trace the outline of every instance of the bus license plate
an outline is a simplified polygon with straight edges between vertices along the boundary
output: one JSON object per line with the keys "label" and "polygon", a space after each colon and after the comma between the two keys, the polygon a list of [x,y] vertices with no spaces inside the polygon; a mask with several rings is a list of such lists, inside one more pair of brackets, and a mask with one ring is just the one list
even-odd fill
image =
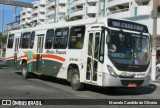
{"label": "bus license plate", "polygon": [[129,87],[136,88],[137,86],[137,84],[135,83],[131,83],[127,86]]}

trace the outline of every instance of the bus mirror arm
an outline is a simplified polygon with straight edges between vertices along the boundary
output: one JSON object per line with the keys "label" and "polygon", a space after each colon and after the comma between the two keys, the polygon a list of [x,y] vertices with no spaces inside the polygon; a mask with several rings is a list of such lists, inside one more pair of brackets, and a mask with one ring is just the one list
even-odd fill
{"label": "bus mirror arm", "polygon": [[110,41],[110,36],[111,32],[109,28],[103,26],[101,27],[103,31],[104,30],[107,31],[106,38],[106,43],[107,45]]}
{"label": "bus mirror arm", "polygon": [[110,33],[111,32],[109,28],[102,26],[101,25],[102,30],[104,30],[108,32],[109,35]]}
{"label": "bus mirror arm", "polygon": [[110,41],[110,36],[108,35],[106,35],[106,43],[107,45]]}
{"label": "bus mirror arm", "polygon": [[153,39],[150,33],[149,32],[150,40],[150,45],[152,49],[152,39]]}

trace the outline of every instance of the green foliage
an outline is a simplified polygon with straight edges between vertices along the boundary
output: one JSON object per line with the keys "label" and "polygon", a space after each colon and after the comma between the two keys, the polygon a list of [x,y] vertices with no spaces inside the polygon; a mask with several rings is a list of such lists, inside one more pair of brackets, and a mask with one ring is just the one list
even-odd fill
{"label": "green foliage", "polygon": [[13,27],[12,30],[16,30],[20,29],[20,27]]}
{"label": "green foliage", "polygon": [[67,21],[73,21],[81,19],[77,16],[73,17],[70,18],[69,16],[66,16],[65,19]]}
{"label": "green foliage", "polygon": [[35,26],[41,24],[35,21],[31,21],[30,23],[25,23],[22,27],[22,28],[35,27]]}
{"label": "green foliage", "polygon": [[71,21],[79,20],[80,18],[77,16],[73,17],[71,17],[70,20]]}
{"label": "green foliage", "polygon": [[[2,33],[0,33],[0,48],[6,44],[7,38],[7,37],[2,35]],[[2,45],[2,46],[1,47],[1,45]]]}

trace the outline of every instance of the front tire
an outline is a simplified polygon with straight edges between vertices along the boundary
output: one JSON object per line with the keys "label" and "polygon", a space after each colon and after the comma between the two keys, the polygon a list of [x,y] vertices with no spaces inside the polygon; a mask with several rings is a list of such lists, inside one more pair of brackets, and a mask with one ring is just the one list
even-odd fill
{"label": "front tire", "polygon": [[82,83],[80,83],[80,77],[78,69],[72,69],[71,82],[72,89],[78,91],[83,89],[84,87]]}
{"label": "front tire", "polygon": [[27,68],[27,63],[23,63],[22,66],[23,64],[22,71],[22,77],[26,79],[27,77],[28,79],[29,75]]}

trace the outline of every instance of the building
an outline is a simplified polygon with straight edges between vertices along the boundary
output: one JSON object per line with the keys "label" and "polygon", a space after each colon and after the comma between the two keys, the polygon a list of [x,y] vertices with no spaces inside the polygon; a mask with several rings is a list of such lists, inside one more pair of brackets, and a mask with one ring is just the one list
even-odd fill
{"label": "building", "polygon": [[33,9],[29,8],[23,8],[21,14],[21,19],[20,17],[21,21],[20,24],[23,28],[24,27],[32,25],[43,24],[45,22],[45,18],[46,8],[45,9],[46,4],[46,0],[39,0],[41,1],[37,1],[33,2]]}
{"label": "building", "polygon": [[[149,31],[152,35],[153,29],[153,20],[151,14],[151,13],[153,9],[153,0],[107,0],[106,12],[106,16],[110,17],[111,18],[118,18],[122,19],[122,18],[134,21],[147,25],[149,29]],[[158,12],[160,12],[160,0],[158,0],[159,4],[158,2]],[[158,29],[160,26],[160,19],[158,15]],[[160,30],[157,29],[157,32],[159,36],[160,34]]]}
{"label": "building", "polygon": [[31,8],[23,8],[20,14],[21,14],[20,20],[20,24],[23,28],[27,23],[30,23],[31,22],[32,12],[31,14],[32,10]]}
{"label": "building", "polygon": [[33,3],[34,5],[33,6],[32,15],[31,22],[33,22],[35,24],[43,24],[45,21],[45,17],[46,7],[45,9],[46,4],[46,0],[39,0],[41,1],[37,1]]}
{"label": "building", "polygon": [[102,2],[104,5],[104,1],[106,0],[70,0],[69,3],[69,8],[68,6],[69,14],[69,18],[72,19],[84,19],[98,17],[101,13],[101,16],[104,16],[104,13],[103,13],[105,9],[104,6],[103,4],[102,6]]}
{"label": "building", "polygon": [[70,6],[69,11],[70,9],[69,13],[70,11],[69,16],[71,18],[80,19],[84,19],[93,17],[97,17],[98,15],[99,0],[70,0]]}
{"label": "building", "polygon": [[46,0],[46,18],[45,22],[48,23],[52,23],[56,21],[56,22],[62,20],[63,18],[64,20],[67,15],[68,4],[68,0]]}
{"label": "building", "polygon": [[[35,22],[39,24],[44,23],[51,23],[60,21],[64,19],[66,20],[70,20],[87,19],[87,18],[105,16],[112,18],[126,19],[138,22],[147,25],[151,34],[152,34],[153,28],[153,21],[151,17],[151,12],[153,8],[153,0],[40,0],[39,2],[35,2],[33,10],[31,15],[32,17],[30,18],[29,14],[27,19],[26,15],[31,11],[30,9],[22,11],[21,22],[22,26],[23,25],[29,22]],[[160,0],[157,1],[159,1],[158,6],[158,10],[160,13]],[[160,30],[157,31],[158,35],[160,35]],[[158,28],[160,25],[160,23],[158,23]],[[160,21],[158,16],[158,22]],[[43,5],[47,4],[46,5],[46,6]]]}

